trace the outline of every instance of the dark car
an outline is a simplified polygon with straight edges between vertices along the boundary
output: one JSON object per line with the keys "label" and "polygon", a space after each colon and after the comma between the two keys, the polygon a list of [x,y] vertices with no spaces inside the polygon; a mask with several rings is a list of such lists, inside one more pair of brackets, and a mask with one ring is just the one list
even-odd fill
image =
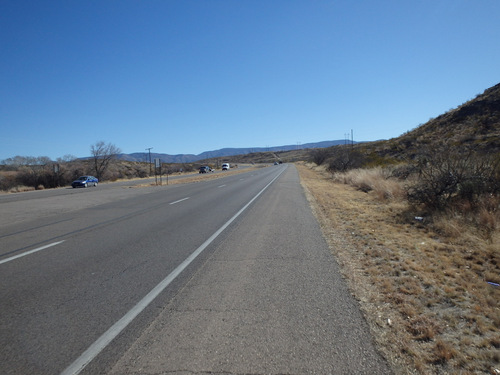
{"label": "dark car", "polygon": [[92,176],[81,176],[71,184],[73,188],[80,187],[87,187],[92,186],[96,187],[98,183],[98,179]]}
{"label": "dark car", "polygon": [[203,166],[199,168],[199,173],[207,173],[211,171],[211,168],[207,166]]}

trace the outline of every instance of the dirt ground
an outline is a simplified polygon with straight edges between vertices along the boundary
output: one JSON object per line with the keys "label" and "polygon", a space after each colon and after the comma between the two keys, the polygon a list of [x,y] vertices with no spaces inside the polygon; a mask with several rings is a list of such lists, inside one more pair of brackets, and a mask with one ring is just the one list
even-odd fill
{"label": "dirt ground", "polygon": [[498,273],[498,244],[495,237],[484,243],[479,258],[467,245],[469,241],[444,238],[415,218],[408,219],[408,206],[403,200],[381,201],[372,194],[357,190],[348,184],[334,183],[330,174],[303,163],[296,163],[302,183],[314,213],[320,222],[324,235],[348,282],[352,293],[358,300],[378,346],[397,374],[500,374],[500,289],[487,281],[484,275]]}

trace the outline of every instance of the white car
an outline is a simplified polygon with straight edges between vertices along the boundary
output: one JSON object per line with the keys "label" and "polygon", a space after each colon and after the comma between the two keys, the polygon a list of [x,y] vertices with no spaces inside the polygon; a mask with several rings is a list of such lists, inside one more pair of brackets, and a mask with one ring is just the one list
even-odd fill
{"label": "white car", "polygon": [[229,163],[224,163],[223,165],[222,163],[222,168],[223,172],[225,170],[229,170],[230,168],[230,167]]}

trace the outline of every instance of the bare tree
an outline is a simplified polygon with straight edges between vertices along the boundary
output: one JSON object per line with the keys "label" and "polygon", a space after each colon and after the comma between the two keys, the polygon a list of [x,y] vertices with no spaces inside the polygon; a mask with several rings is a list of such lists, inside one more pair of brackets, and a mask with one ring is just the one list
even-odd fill
{"label": "bare tree", "polygon": [[328,158],[330,153],[328,149],[324,148],[316,148],[311,151],[310,154],[312,158],[313,162],[319,166],[323,164],[327,159]]}
{"label": "bare tree", "polygon": [[47,177],[50,173],[50,167],[52,164],[51,158],[44,156],[37,157],[29,156],[16,156],[16,157],[5,160],[5,165],[19,172],[17,179],[20,184],[27,186],[33,187],[36,189],[50,186],[47,181]]}
{"label": "bare tree", "polygon": [[69,154],[67,154],[62,157],[57,158],[56,162],[57,161],[59,163],[65,163],[72,162],[78,159],[76,156]]}
{"label": "bare tree", "polygon": [[459,150],[452,146],[446,146],[439,150],[429,149],[422,149],[421,154],[415,161],[420,181],[408,189],[408,198],[410,202],[423,204],[429,208],[439,210],[444,209],[452,203],[468,202],[473,207],[477,205],[480,197],[496,195],[500,190],[500,159],[495,155],[482,155],[472,148],[467,148]]}
{"label": "bare tree", "polygon": [[117,154],[118,154],[122,151],[117,147],[110,143],[106,144],[102,141],[100,141],[95,144],[91,146],[91,153],[94,164],[94,168],[96,176],[99,180],[101,179],[109,165],[111,161],[115,159]]}

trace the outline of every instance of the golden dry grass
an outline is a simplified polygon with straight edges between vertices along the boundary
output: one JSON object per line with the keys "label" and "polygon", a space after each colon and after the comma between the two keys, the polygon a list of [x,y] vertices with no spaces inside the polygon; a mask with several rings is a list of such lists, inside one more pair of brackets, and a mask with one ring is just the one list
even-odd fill
{"label": "golden dry grass", "polygon": [[404,188],[400,182],[389,179],[380,171],[361,171],[340,175],[335,175],[302,163],[297,165],[304,188],[331,248],[340,265],[354,295],[359,301],[380,350],[388,360],[397,374],[500,374],[500,289],[487,282],[500,282],[499,228],[492,224],[500,222],[497,212],[482,213],[483,221],[494,227],[487,236],[462,217],[436,219],[433,224],[415,219],[403,197]]}

